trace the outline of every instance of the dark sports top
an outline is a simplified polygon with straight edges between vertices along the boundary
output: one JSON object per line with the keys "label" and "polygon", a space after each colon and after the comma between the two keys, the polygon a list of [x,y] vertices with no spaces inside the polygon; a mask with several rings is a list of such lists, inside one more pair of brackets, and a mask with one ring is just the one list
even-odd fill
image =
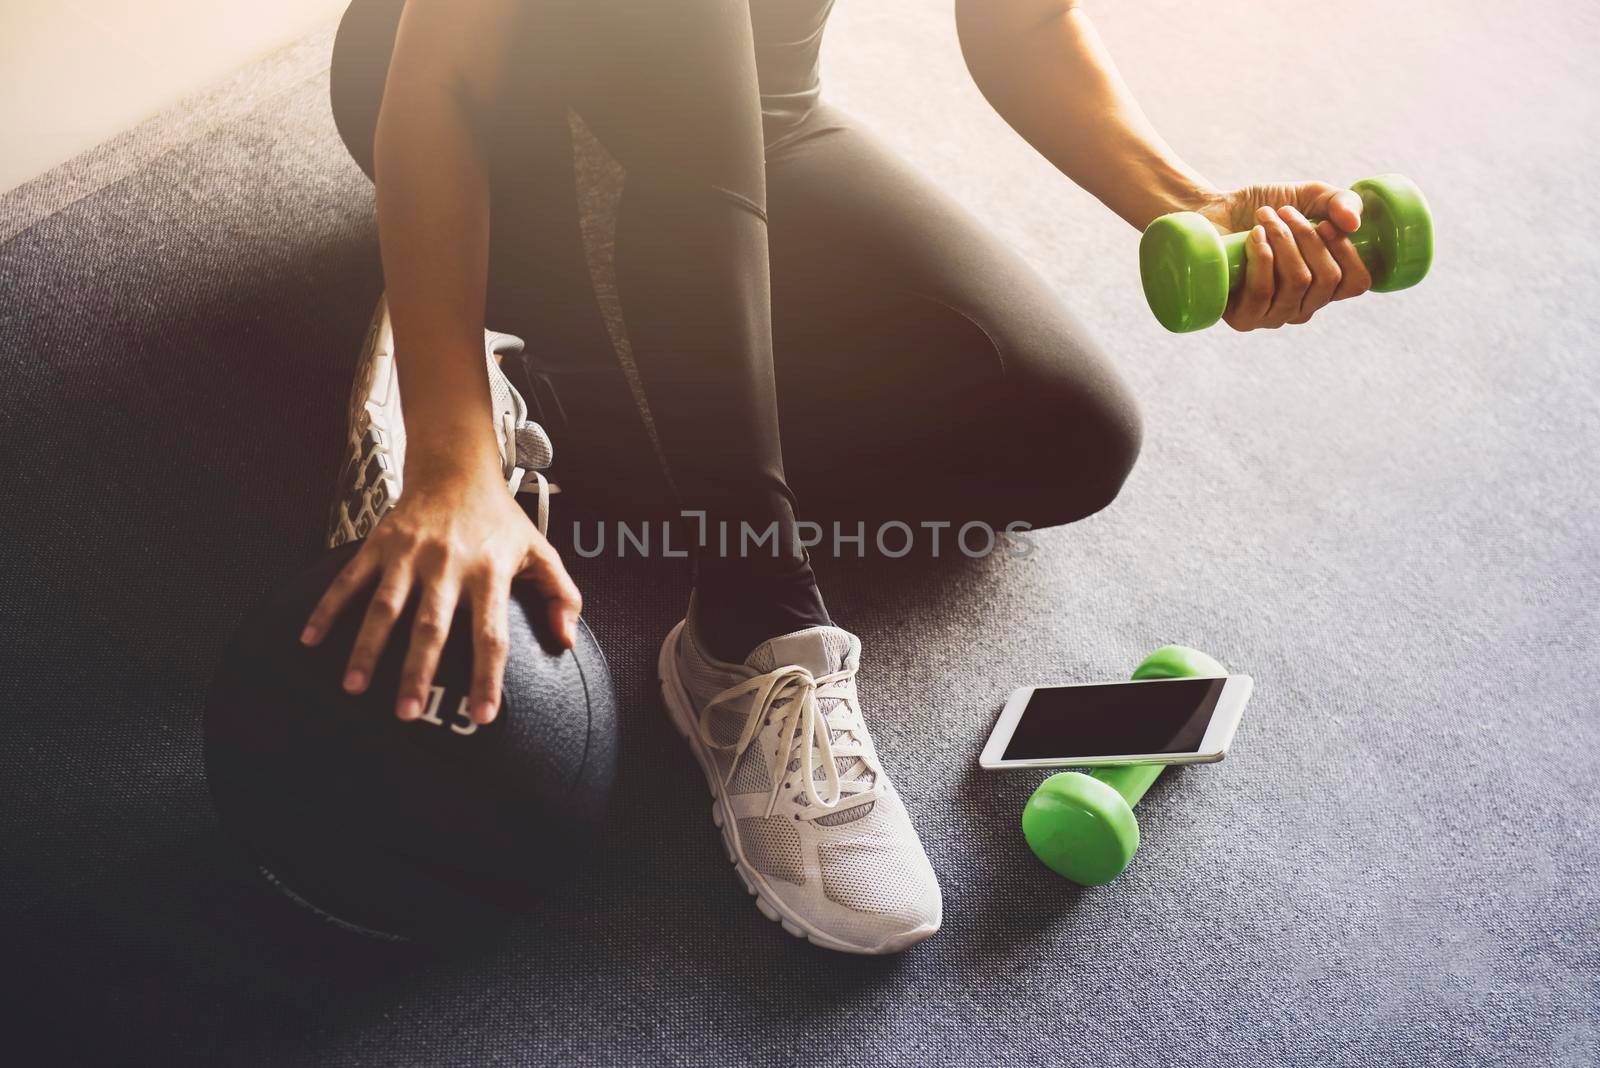
{"label": "dark sports top", "polygon": [[819,57],[824,28],[835,0],[749,0],[753,29],[763,112],[769,139],[800,120],[816,103],[820,90]]}

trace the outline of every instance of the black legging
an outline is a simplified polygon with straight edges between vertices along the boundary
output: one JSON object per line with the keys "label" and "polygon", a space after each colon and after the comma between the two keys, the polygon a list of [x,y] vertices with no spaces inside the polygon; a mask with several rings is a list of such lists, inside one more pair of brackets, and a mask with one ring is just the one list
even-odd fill
{"label": "black legging", "polygon": [[[1114,499],[1139,452],[1140,426],[1135,404],[1108,361],[1040,277],[961,208],[837,108],[812,102],[764,128],[750,0],[535,0],[526,4],[511,86],[483,124],[491,145],[492,223],[489,322],[528,339],[534,355],[535,397],[557,443],[557,476],[565,488],[632,499],[656,464],[647,448],[649,422],[681,507],[706,510],[711,523],[793,526],[797,495],[812,522],[948,521],[1051,526],[1086,517]],[[821,617],[804,550],[787,538],[778,559],[700,553],[695,591],[733,621],[712,643],[731,650]],[[353,156],[371,175],[373,135],[403,0],[354,0],[340,28],[331,72],[334,115]],[[631,393],[596,297],[583,235],[569,109],[627,171],[615,234],[615,283],[642,398]]]}

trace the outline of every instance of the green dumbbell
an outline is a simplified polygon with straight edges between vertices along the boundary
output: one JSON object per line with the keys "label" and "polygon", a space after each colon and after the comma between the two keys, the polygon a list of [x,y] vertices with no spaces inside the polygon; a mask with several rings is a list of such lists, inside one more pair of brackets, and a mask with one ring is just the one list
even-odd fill
{"label": "green dumbbell", "polygon": [[[1144,292],[1153,314],[1164,327],[1173,332],[1192,332],[1212,326],[1224,315],[1230,295],[1242,283],[1249,230],[1222,236],[1206,218],[1195,212],[1178,212],[1159,217],[1146,228],[1140,243],[1140,269]],[[1349,237],[1371,274],[1375,291],[1390,292],[1414,286],[1427,275],[1433,256],[1432,216],[1419,188],[1403,175],[1387,174],[1360,181],[1351,187],[1361,198],[1363,207],[1360,229]]]}
{"label": "green dumbbell", "polygon": [[[1132,809],[1161,774],[1166,764],[1140,764],[1102,768],[1091,773],[1065,772],[1052,775],[1041,783],[1023,808],[1022,827],[1025,839],[1036,856],[1056,873],[1084,886],[1099,886],[1112,880],[1126,868],[1140,844],[1139,828]],[[1150,653],[1133,673],[1133,680],[1191,677],[1210,678],[1227,676],[1227,670],[1211,656],[1188,647],[1168,644]]]}

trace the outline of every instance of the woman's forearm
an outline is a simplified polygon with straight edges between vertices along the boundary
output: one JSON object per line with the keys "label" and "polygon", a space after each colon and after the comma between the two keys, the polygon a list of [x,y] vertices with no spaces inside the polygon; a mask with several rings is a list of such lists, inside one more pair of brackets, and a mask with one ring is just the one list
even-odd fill
{"label": "woman's forearm", "polygon": [[375,172],[380,240],[406,422],[408,478],[499,464],[483,345],[483,322],[488,252],[489,188],[485,151],[474,125],[462,74],[467,42],[450,39],[462,26],[446,27],[447,5],[427,2],[407,5],[391,65],[375,141]]}
{"label": "woman's forearm", "polygon": [[1217,196],[1205,179],[1185,164],[1157,133],[1129,91],[1089,19],[1074,0],[957,0],[956,13],[963,54],[975,81],[997,112],[1053,165],[1135,227],[1141,229],[1157,216],[1176,210],[1193,210]]}

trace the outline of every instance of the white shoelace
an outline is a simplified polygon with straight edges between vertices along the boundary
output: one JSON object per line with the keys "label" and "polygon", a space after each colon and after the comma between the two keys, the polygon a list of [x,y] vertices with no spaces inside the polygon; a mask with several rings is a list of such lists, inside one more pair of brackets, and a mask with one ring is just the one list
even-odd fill
{"label": "white shoelace", "polygon": [[[541,534],[547,533],[549,510],[550,485],[546,477],[535,466],[521,466],[526,459],[520,454],[518,434],[519,426],[514,413],[506,412],[502,414],[501,437],[509,488],[513,496],[532,491],[526,484],[526,476],[530,474],[536,479],[537,501],[537,527]],[[522,424],[537,429],[540,437],[544,437],[542,429],[538,429],[536,424]]]}
{"label": "white shoelace", "polygon": [[[816,677],[805,666],[785,666],[722,691],[702,708],[696,727],[701,740],[708,748],[732,752],[733,758],[720,784],[725,787],[750,745],[775,712],[784,709],[778,748],[769,767],[772,784],[765,815],[770,817],[785,789],[789,765],[798,759],[803,792],[795,799],[818,810],[796,816],[813,820],[839,810],[841,803],[850,801],[849,807],[877,798],[876,782],[882,777],[859,741],[834,741],[835,731],[859,738],[865,727],[854,707],[854,695],[847,685],[857,672],[854,666]],[[721,745],[711,737],[709,726],[710,712],[722,703],[754,694],[754,699],[738,741]],[[873,773],[871,783],[840,777],[837,758],[853,758]],[[831,719],[820,710],[819,700],[836,700]],[[816,773],[820,765],[828,796],[818,791]]]}
{"label": "white shoelace", "polygon": [[515,468],[510,485],[513,496],[531,491],[525,484],[525,474],[532,474],[537,481],[536,486],[538,496],[536,524],[540,534],[547,534],[550,489],[548,481],[544,475],[536,471],[526,472],[521,468]]}

